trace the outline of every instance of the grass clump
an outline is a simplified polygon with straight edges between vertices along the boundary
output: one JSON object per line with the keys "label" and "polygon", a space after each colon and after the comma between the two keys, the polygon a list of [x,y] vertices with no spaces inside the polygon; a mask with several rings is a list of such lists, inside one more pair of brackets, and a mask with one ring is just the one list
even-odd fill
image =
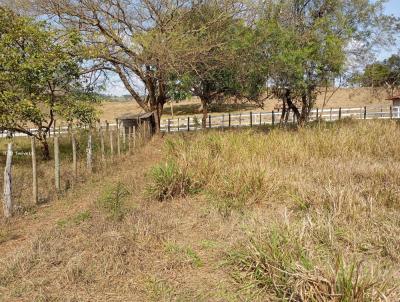
{"label": "grass clump", "polygon": [[185,170],[180,167],[173,161],[168,161],[164,164],[160,164],[152,168],[150,172],[150,182],[146,188],[146,193],[149,198],[155,199],[160,201],[164,201],[176,197],[183,197],[187,195],[194,190],[193,188],[191,180]]}
{"label": "grass clump", "polygon": [[[232,274],[235,281],[241,286],[242,290],[249,290],[255,295],[259,294],[272,300],[277,298],[284,301],[380,301],[391,295],[393,288],[387,285],[389,276],[384,276],[368,271],[361,261],[351,260],[347,265],[344,260],[345,255],[333,255],[310,243],[310,237],[302,235],[295,229],[275,226],[271,229],[262,231],[258,236],[250,236],[249,240],[229,253],[227,257],[227,263],[233,267]],[[334,267],[327,265],[327,263],[335,263]],[[329,257],[336,257],[335,262]]]}
{"label": "grass clump", "polygon": [[126,212],[126,208],[124,204],[127,197],[131,194],[129,190],[125,187],[126,186],[119,181],[117,184],[107,188],[97,202],[98,206],[102,209],[108,214],[111,219],[119,221],[123,218]]}

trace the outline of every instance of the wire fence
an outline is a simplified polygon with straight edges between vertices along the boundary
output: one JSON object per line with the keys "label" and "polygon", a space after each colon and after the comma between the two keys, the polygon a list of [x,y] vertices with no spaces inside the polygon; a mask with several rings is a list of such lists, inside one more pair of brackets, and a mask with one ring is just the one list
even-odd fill
{"label": "wire fence", "polygon": [[7,149],[0,152],[0,165],[5,166],[3,179],[0,183],[0,189],[3,193],[3,204],[4,214],[0,213],[0,220],[4,217],[10,217],[17,213],[23,213],[27,211],[33,206],[49,202],[75,188],[77,184],[84,182],[96,173],[112,169],[118,159],[123,160],[125,155],[133,154],[140,148],[147,144],[153,134],[151,127],[147,122],[135,127],[125,128],[108,125],[106,127],[85,129],[80,128],[71,130],[60,127],[47,142],[48,154],[50,158],[44,156],[44,144],[33,137],[31,139],[15,137],[5,142]]}

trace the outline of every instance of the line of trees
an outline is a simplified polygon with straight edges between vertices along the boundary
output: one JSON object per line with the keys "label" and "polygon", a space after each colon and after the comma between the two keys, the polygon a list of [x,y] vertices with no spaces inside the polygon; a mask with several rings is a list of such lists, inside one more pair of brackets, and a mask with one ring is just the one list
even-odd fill
{"label": "line of trees", "polygon": [[389,97],[393,97],[396,94],[400,93],[400,55],[393,55],[387,59],[370,64],[367,65],[363,71],[354,75],[352,81],[357,84],[363,87],[370,87],[374,89],[382,88],[386,90]]}
{"label": "line of trees", "polygon": [[[268,0],[262,1],[206,0],[29,0],[30,14],[47,21],[46,25],[40,25],[32,19],[21,17],[28,24],[38,26],[32,33],[21,33],[31,37],[36,37],[32,43],[42,44],[49,48],[38,51],[42,57],[52,54],[55,59],[43,58],[47,62],[52,62],[54,72],[46,72],[50,80],[63,79],[63,93],[52,94],[51,87],[38,91],[37,95],[47,95],[51,105],[55,95],[61,107],[75,108],[76,97],[72,107],[60,97],[82,91],[81,70],[83,65],[91,72],[100,71],[117,74],[132,98],[147,112],[154,112],[158,130],[164,105],[173,98],[191,95],[197,96],[201,99],[204,127],[210,105],[214,102],[221,102],[232,98],[240,102],[258,102],[261,106],[264,100],[271,97],[279,98],[283,105],[282,120],[286,120],[290,111],[295,114],[299,123],[306,123],[320,89],[330,84],[345,71],[349,61],[362,58],[371,51],[376,42],[382,43],[398,31],[398,20],[383,13],[383,1],[357,0]],[[2,57],[7,62],[10,51],[1,49]],[[17,66],[9,66],[17,74],[24,71]],[[47,121],[44,133],[52,121],[51,112]],[[76,114],[75,110],[65,110],[70,114]],[[34,31],[47,33],[43,37]],[[0,62],[0,74],[4,63]],[[68,66],[66,71],[60,66]]]}

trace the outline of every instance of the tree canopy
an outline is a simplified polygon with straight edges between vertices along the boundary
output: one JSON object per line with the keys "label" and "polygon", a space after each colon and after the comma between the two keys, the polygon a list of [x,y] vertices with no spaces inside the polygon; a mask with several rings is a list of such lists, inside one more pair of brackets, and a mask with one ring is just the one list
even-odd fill
{"label": "tree canopy", "polygon": [[[258,56],[257,37],[253,28],[244,22],[236,9],[230,9],[220,3],[210,3],[206,2],[193,8],[188,16],[181,21],[180,31],[191,33],[191,42],[194,47],[202,50],[188,62],[183,61],[172,75],[175,85],[171,85],[172,91],[180,91],[180,95],[186,96],[188,94],[199,97],[201,101],[203,114],[202,123],[205,128],[209,106],[214,102],[222,102],[228,98],[233,98],[239,101],[250,101],[257,102],[265,87],[265,68],[258,64],[260,56]],[[205,29],[204,24],[211,24]]]}
{"label": "tree canopy", "polygon": [[261,46],[265,52],[264,62],[268,70],[268,83],[272,88],[273,94],[283,101],[283,119],[291,109],[301,123],[306,122],[313,106],[320,88],[325,86],[341,74],[344,70],[348,61],[350,54],[361,54],[367,50],[368,45],[385,23],[385,17],[382,11],[382,1],[377,1],[373,3],[367,0],[329,1],[313,0],[309,1],[295,0],[285,0],[283,1],[265,1],[263,13],[258,24],[258,28],[263,38]]}
{"label": "tree canopy", "polygon": [[393,55],[387,59],[370,64],[366,66],[363,72],[355,76],[354,81],[358,83],[363,87],[384,88],[386,89],[390,97],[394,96],[394,94],[400,92],[400,55]]}
{"label": "tree canopy", "polygon": [[[37,0],[37,5],[48,15],[55,16],[58,23],[66,28],[79,30],[87,46],[87,57],[96,61],[104,69],[115,72],[134,99],[146,112],[155,112],[157,129],[159,129],[159,123],[164,105],[169,98],[168,89],[169,72],[176,66],[176,62],[191,60],[199,49],[189,51],[190,36],[183,32],[175,30],[191,8],[195,4],[188,0],[168,1],[170,0],[109,1],[91,0],[78,2],[70,0]],[[203,28],[208,28],[206,23]]]}
{"label": "tree canopy", "polygon": [[398,20],[383,13],[383,0],[281,0],[252,1],[222,0],[101,0],[29,0],[40,16],[50,19],[52,27],[68,35],[79,33],[81,50],[72,54],[89,60],[92,70],[101,70],[116,73],[135,101],[147,112],[154,112],[156,117],[156,129],[160,129],[160,119],[165,103],[172,98],[194,95],[201,99],[203,110],[203,125],[210,103],[233,97],[242,102],[251,100],[262,102],[262,97],[274,96],[280,99],[283,106],[282,119],[288,119],[288,113],[292,111],[300,123],[307,122],[312,108],[321,89],[331,84],[346,71],[347,66],[365,57],[375,45],[384,43],[399,27]]}
{"label": "tree canopy", "polygon": [[[43,143],[44,157],[49,157],[47,138],[56,118],[64,119],[69,122],[91,123],[95,118],[95,111],[91,104],[95,100],[90,90],[80,80],[82,59],[72,54],[74,49],[79,43],[79,37],[74,33],[69,33],[59,36],[53,31],[46,27],[45,22],[37,22],[29,18],[19,16],[7,9],[0,7],[0,128],[4,130],[21,132],[35,137]],[[36,132],[30,129],[37,128]]]}

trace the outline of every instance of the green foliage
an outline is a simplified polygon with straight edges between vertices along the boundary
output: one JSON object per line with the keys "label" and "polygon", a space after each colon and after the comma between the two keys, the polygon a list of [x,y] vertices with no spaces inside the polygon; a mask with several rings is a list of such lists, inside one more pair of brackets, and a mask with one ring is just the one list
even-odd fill
{"label": "green foliage", "polygon": [[163,201],[176,197],[182,197],[188,194],[193,191],[193,184],[189,176],[186,172],[173,161],[168,161],[163,165],[158,165],[152,168],[150,172],[150,182],[146,188],[146,192],[149,197],[156,200]]}
{"label": "green foliage", "polygon": [[391,97],[395,91],[400,89],[400,55],[393,55],[390,57],[382,61],[367,65],[365,69],[362,74],[356,75],[353,81],[358,83],[364,87],[375,87],[386,88],[388,91]]}
{"label": "green foliage", "polygon": [[110,218],[114,220],[118,221],[122,220],[126,212],[126,208],[124,205],[126,199],[131,193],[123,184],[119,182],[119,183],[106,189],[102,195],[97,201],[97,205],[107,213],[108,213]]}
{"label": "green foliage", "polygon": [[257,50],[254,46],[256,38],[255,33],[250,26],[241,20],[233,17],[231,12],[222,4],[206,2],[192,7],[188,15],[182,21],[178,30],[188,33],[192,48],[195,48],[196,55],[192,56],[188,62],[183,61],[171,78],[170,93],[177,95],[188,95],[192,94],[201,98],[203,106],[206,111],[213,102],[223,102],[226,98],[234,96],[240,99],[252,99],[254,102],[265,87],[265,70],[262,65],[257,64]]}
{"label": "green foliage", "polygon": [[360,45],[367,45],[372,39],[372,27],[379,28],[381,23],[376,21],[382,19],[381,10],[382,2],[371,3],[367,1],[307,1],[286,0],[282,1],[266,1],[265,9],[262,17],[256,26],[260,36],[260,45],[264,52],[264,63],[267,67],[268,73],[268,81],[272,89],[273,94],[283,102],[284,107],[294,111],[300,123],[307,121],[310,112],[315,103],[318,92],[320,87],[329,86],[339,75],[343,74],[350,51],[360,57],[368,50],[356,47]]}
{"label": "green foliage", "polygon": [[[95,100],[90,87],[86,87],[82,84],[80,74],[82,58],[71,54],[77,52],[80,46],[79,36],[74,32],[67,32],[62,36],[58,36],[57,32],[49,29],[46,23],[38,22],[26,17],[22,17],[0,6],[0,128],[15,131],[25,132],[30,135],[34,135],[40,140],[45,140],[54,119],[59,118],[72,122],[76,121],[86,123],[90,123],[95,120],[96,114],[92,104]],[[32,127],[39,128],[38,133],[32,133],[28,130]]]}

